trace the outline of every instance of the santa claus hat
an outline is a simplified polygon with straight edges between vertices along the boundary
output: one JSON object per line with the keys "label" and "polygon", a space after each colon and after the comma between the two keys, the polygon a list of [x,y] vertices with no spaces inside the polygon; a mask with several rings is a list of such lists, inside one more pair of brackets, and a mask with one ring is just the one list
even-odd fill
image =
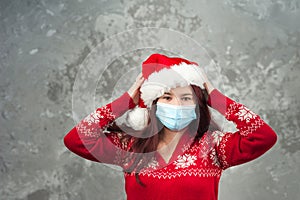
{"label": "santa claus hat", "polygon": [[190,85],[195,85],[204,88],[203,84],[205,80],[203,76],[203,69],[200,68],[197,63],[189,61],[183,58],[175,57],[168,57],[164,55],[160,54],[152,54],[147,60],[142,63],[142,74],[145,80],[140,89],[141,97],[138,105],[133,109],[126,112],[117,122],[117,124],[124,124],[136,130],[141,130],[147,126],[149,119],[149,113],[148,109],[150,109],[153,101],[164,94],[165,92],[169,92],[172,88],[180,87],[184,87]]}

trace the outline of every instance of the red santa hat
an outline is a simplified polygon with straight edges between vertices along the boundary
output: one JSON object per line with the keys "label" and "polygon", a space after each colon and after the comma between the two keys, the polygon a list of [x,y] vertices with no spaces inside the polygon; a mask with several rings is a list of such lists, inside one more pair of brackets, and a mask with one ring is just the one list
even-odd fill
{"label": "red santa hat", "polygon": [[117,124],[125,123],[128,126],[136,130],[141,130],[147,126],[149,119],[149,113],[148,109],[150,109],[153,101],[161,96],[166,92],[168,92],[173,88],[180,87],[184,87],[192,84],[200,87],[204,88],[203,84],[205,80],[203,76],[203,69],[199,67],[197,63],[189,61],[185,59],[177,57],[168,57],[164,55],[160,54],[152,54],[147,60],[142,63],[142,74],[145,80],[140,89],[141,97],[138,105],[134,109],[130,110],[124,114],[122,119],[119,120]]}

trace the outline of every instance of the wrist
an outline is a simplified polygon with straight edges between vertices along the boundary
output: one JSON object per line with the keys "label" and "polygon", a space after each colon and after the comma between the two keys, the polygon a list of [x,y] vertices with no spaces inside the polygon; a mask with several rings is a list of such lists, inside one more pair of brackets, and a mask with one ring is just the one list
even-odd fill
{"label": "wrist", "polygon": [[206,82],[205,81],[204,86],[207,91],[207,92],[209,96],[214,89],[215,89],[211,83],[210,82]]}
{"label": "wrist", "polygon": [[128,92],[125,92],[125,93],[115,100],[110,104],[113,112],[116,117],[118,117],[120,116],[125,112],[130,109],[133,109],[136,105],[133,100],[131,96],[130,96]]}
{"label": "wrist", "polygon": [[219,91],[219,90],[215,88],[208,97],[207,104],[212,108],[216,110],[220,113],[225,116],[226,111],[228,106],[228,104],[231,100],[226,96]]}
{"label": "wrist", "polygon": [[127,91],[127,92],[130,97],[133,98],[134,92],[130,90]]}

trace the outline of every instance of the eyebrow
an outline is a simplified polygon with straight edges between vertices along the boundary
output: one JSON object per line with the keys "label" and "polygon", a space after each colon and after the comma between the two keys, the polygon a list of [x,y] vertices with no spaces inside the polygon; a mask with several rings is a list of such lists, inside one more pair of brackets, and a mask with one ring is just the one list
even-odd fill
{"label": "eyebrow", "polygon": [[[185,94],[181,94],[181,96],[194,95],[191,93],[183,93]],[[165,92],[164,95],[173,95],[171,93],[167,92]]]}

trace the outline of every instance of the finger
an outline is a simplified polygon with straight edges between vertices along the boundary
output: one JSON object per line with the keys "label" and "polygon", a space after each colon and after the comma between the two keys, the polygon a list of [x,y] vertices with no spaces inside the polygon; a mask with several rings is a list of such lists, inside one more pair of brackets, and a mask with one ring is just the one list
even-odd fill
{"label": "finger", "polygon": [[142,77],[141,79],[136,82],[140,87],[144,82],[144,78]]}
{"label": "finger", "polygon": [[144,76],[143,78],[142,73],[140,73],[136,79],[136,82],[141,82],[142,81],[143,83],[144,79]]}
{"label": "finger", "polygon": [[139,74],[136,79],[137,80],[141,79],[143,76],[142,77],[142,72],[140,73]]}

